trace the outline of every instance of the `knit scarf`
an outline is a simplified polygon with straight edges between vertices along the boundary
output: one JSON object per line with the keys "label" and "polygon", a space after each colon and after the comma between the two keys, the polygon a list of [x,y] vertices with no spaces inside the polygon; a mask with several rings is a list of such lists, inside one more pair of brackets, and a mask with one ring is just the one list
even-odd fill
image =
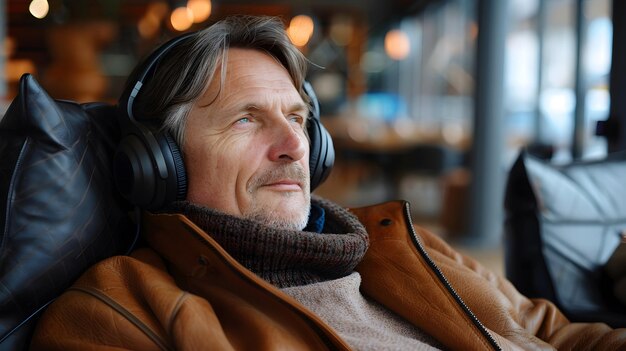
{"label": "knit scarf", "polygon": [[363,257],[368,247],[368,237],[365,229],[356,217],[338,205],[313,195],[312,202],[326,210],[326,221],[322,233],[280,229],[270,227],[258,222],[230,215],[185,201],[174,202],[166,211],[183,214],[206,232],[240,263],[263,279],[280,288],[304,285],[343,277],[351,273]]}

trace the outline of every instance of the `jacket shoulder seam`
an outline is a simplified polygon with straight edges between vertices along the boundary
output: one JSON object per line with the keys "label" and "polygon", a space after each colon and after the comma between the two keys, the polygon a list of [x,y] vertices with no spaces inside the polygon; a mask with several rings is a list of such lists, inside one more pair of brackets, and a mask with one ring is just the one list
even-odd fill
{"label": "jacket shoulder seam", "polygon": [[91,296],[102,302],[117,312],[138,328],[162,350],[170,351],[172,349],[168,346],[166,341],[147,325],[131,312],[112,298],[99,290],[89,287],[72,287],[67,290],[81,292]]}

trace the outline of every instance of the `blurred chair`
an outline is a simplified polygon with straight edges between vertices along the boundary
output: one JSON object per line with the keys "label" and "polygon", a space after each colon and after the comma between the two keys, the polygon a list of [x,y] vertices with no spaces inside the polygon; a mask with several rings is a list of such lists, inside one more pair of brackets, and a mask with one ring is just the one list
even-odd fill
{"label": "blurred chair", "polygon": [[544,160],[551,160],[554,154],[555,150],[554,145],[546,143],[534,142],[526,146],[525,151],[530,155],[537,158]]}
{"label": "blurred chair", "polygon": [[[336,143],[337,151],[341,158],[350,162],[360,162],[372,166],[374,170],[378,170],[387,193],[383,200],[405,198],[400,185],[404,179],[409,175],[416,175],[427,177],[439,178],[456,168],[461,167],[465,164],[465,157],[464,152],[455,148],[442,144],[416,142],[396,145],[389,147],[384,145],[378,146],[372,143],[363,144],[353,143],[348,144]],[[413,209],[418,208],[419,204],[414,204]]]}
{"label": "blurred chair", "polygon": [[457,168],[444,175],[443,182],[442,209],[439,218],[439,222],[446,236],[451,239],[460,239],[468,232],[469,222],[469,194],[471,182],[471,171],[467,168]]}
{"label": "blurred chair", "polygon": [[449,146],[441,144],[416,144],[399,155],[398,166],[400,170],[408,172],[417,172],[422,174],[426,174],[438,176],[464,165],[464,156],[463,152]]}
{"label": "blurred chair", "polygon": [[556,166],[522,152],[510,171],[506,188],[505,205],[506,212],[505,229],[505,261],[506,275],[520,292],[529,297],[546,298],[560,307],[570,320],[591,322],[600,321],[615,327],[626,327],[626,307],[617,302],[604,272],[604,266],[620,242],[620,235],[626,228],[626,153],[614,154],[602,160],[577,162],[561,166]]}
{"label": "blurred chair", "polygon": [[[463,151],[443,144],[416,144],[396,156],[395,167],[391,172],[393,184],[401,184],[397,197],[411,200],[413,215],[424,220],[433,220],[443,227],[446,234],[455,234],[463,232],[461,227],[465,225],[464,216],[462,212],[465,205],[465,186],[457,187],[453,180],[458,180],[457,174],[463,173],[462,169],[465,163],[465,157]],[[416,189],[421,191],[416,193]]]}
{"label": "blurred chair", "polygon": [[0,122],[0,350],[26,350],[38,316],[45,307],[75,281],[89,266],[107,257],[128,252],[136,239],[136,229],[127,213],[131,208],[118,197],[114,187],[111,169],[112,157],[120,135],[115,115],[116,107],[103,104],[79,104],[51,99],[31,75],[24,75],[20,82],[19,93]]}

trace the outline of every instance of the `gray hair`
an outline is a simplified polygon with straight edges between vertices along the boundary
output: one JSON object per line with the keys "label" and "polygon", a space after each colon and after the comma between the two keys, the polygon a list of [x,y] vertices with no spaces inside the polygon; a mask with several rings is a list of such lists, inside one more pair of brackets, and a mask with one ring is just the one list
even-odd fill
{"label": "gray hair", "polygon": [[[307,59],[290,41],[281,20],[275,17],[257,16],[231,16],[195,33],[171,49],[160,60],[153,76],[146,82],[136,101],[135,115],[141,120],[169,132],[181,148],[183,148],[186,120],[194,104],[204,93],[215,75],[217,67],[221,61],[220,79],[223,87],[226,69],[226,57],[229,47],[248,48],[265,52],[279,61],[287,70],[296,88],[305,102],[309,103],[309,97],[303,92],[303,87],[307,66]],[[130,78],[127,84],[133,84],[134,80]],[[131,77],[139,73],[134,71]]]}

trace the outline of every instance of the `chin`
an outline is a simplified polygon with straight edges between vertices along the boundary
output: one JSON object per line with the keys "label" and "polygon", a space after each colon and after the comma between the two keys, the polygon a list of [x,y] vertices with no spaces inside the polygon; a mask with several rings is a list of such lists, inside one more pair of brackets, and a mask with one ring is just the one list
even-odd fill
{"label": "chin", "polygon": [[296,219],[294,218],[271,218],[264,223],[271,227],[288,230],[303,230],[306,226],[308,222],[308,213],[307,216]]}
{"label": "chin", "polygon": [[301,230],[305,228],[308,222],[309,210],[305,212],[291,215],[272,211],[258,211],[247,213],[243,217],[254,220],[268,226],[281,229],[294,230]]}
{"label": "chin", "polygon": [[263,202],[256,202],[244,215],[245,218],[249,218],[275,228],[294,230],[301,230],[307,226],[310,209],[310,198],[305,197],[293,197],[283,198],[279,201]]}

